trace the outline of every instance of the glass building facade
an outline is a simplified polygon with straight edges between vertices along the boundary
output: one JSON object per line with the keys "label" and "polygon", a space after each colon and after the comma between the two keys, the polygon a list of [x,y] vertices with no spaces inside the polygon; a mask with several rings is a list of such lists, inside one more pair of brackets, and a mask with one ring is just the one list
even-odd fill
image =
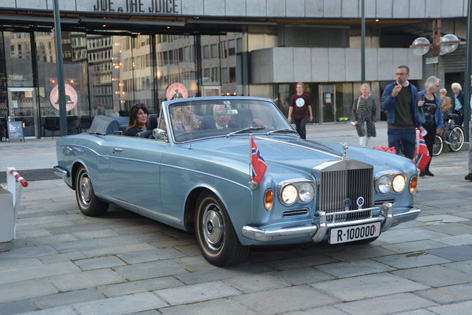
{"label": "glass building facade", "polygon": [[[228,33],[224,35],[167,35],[107,36],[73,32],[62,32],[64,76],[66,87],[66,96],[67,112],[68,134],[78,133],[87,129],[96,115],[117,116],[127,116],[133,103],[146,103],[151,113],[158,113],[160,102],[168,99],[167,92],[171,84],[179,83],[185,89],[184,93],[185,97],[229,95],[241,95],[245,93],[242,85],[243,69],[241,63],[243,37],[241,33]],[[38,32],[18,32],[2,31],[0,35],[0,82],[2,88],[0,94],[0,118],[4,129],[7,120],[23,122],[25,137],[43,137],[59,135],[59,114],[57,100],[57,85],[56,50],[54,33]],[[6,130],[1,130],[4,137]],[[273,95],[262,95],[268,97]]]}

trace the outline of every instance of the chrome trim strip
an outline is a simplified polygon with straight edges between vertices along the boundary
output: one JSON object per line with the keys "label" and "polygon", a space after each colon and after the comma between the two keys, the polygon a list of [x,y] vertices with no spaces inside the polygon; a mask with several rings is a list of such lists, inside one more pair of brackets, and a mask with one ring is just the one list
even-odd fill
{"label": "chrome trim strip", "polygon": [[274,139],[258,137],[258,136],[253,137],[256,139],[274,142],[287,145],[296,147],[312,151],[327,155],[340,159],[342,159],[342,156],[337,155],[329,153],[328,152],[312,148],[306,147],[301,145],[285,142],[287,141],[282,141]]}
{"label": "chrome trim strip", "polygon": [[101,199],[111,200],[115,202],[115,203],[119,205],[120,204],[127,206],[129,208],[135,208],[136,210],[146,212],[163,218],[167,220],[176,222],[180,224],[182,223],[182,220],[176,218],[169,215],[160,213],[143,207],[138,206],[122,200],[120,199],[115,198],[103,195],[103,194],[96,193],[97,196],[103,198]]}
{"label": "chrome trim strip", "polygon": [[292,239],[307,237],[312,237],[319,227],[315,225],[310,226],[298,226],[285,228],[275,229],[266,229],[257,227],[247,226],[243,226],[242,231],[242,235],[248,238],[260,241],[272,241]]}
{"label": "chrome trim strip", "polygon": [[53,172],[58,176],[65,179],[65,178],[69,177],[68,171],[64,169],[59,166],[54,166],[53,168]]}
{"label": "chrome trim strip", "polygon": [[326,224],[326,214],[322,211],[317,211],[317,216],[319,216],[320,220],[318,225],[310,225],[298,226],[275,229],[269,229],[262,227],[243,226],[242,231],[242,235],[253,240],[266,242],[283,240],[301,238],[311,237],[312,241],[316,243],[322,241],[331,228],[335,228],[366,224],[378,222],[382,222],[381,232],[386,231],[390,226],[394,226],[402,222],[413,220],[421,213],[421,210],[412,207],[408,212],[395,215],[393,213],[393,206],[389,203],[385,203],[382,207],[380,215],[377,217],[364,219],[353,221],[342,222],[330,224]]}

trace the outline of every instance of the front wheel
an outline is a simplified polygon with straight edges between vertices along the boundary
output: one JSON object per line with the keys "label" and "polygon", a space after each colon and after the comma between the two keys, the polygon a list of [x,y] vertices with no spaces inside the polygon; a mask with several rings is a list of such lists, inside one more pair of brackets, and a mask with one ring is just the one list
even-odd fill
{"label": "front wheel", "polygon": [[461,127],[455,126],[451,131],[448,136],[448,144],[451,150],[455,152],[459,151],[462,147],[464,143],[464,133]]}
{"label": "front wheel", "polygon": [[214,195],[210,193],[205,193],[199,199],[197,203],[197,208],[195,214],[195,230],[197,243],[203,255],[207,261],[214,265],[222,267],[240,264],[246,260],[250,252],[249,248],[241,245],[225,208],[221,201]]}
{"label": "front wheel", "polygon": [[95,195],[91,180],[85,167],[80,166],[76,173],[75,180],[75,192],[78,205],[80,210],[84,215],[94,217],[103,215],[108,211],[109,204],[101,200]]}
{"label": "front wheel", "polygon": [[444,146],[443,141],[440,135],[437,135],[436,134],[435,139],[433,146],[433,150],[432,152],[434,156],[437,156],[441,154]]}

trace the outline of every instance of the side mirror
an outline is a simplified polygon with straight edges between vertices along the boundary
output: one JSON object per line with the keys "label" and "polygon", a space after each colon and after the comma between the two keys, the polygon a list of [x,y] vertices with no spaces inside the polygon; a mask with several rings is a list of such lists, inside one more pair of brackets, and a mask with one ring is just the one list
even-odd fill
{"label": "side mirror", "polygon": [[154,128],[156,129],[153,129],[152,134],[153,138],[157,140],[163,140],[167,142],[168,142],[168,139],[166,131],[158,128]]}

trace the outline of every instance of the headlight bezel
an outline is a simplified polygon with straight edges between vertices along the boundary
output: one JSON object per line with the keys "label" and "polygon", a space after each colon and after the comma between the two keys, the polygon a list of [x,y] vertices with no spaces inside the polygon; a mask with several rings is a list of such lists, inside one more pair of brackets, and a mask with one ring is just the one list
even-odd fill
{"label": "headlight bezel", "polygon": [[[278,196],[281,203],[286,206],[290,206],[298,202],[302,204],[308,204],[314,200],[316,193],[316,185],[314,181],[305,179],[299,180],[290,180],[284,181],[279,184],[279,192]],[[286,189],[292,189],[291,187],[295,188],[295,192],[290,193],[294,196],[288,203],[284,199],[284,193],[287,192]],[[308,199],[306,196],[308,193]]]}
{"label": "headlight bezel", "polygon": [[386,195],[390,193],[399,194],[403,192],[409,183],[407,179],[407,175],[401,172],[395,171],[384,171],[386,172],[381,172],[375,175],[375,189],[378,193],[382,195]]}

